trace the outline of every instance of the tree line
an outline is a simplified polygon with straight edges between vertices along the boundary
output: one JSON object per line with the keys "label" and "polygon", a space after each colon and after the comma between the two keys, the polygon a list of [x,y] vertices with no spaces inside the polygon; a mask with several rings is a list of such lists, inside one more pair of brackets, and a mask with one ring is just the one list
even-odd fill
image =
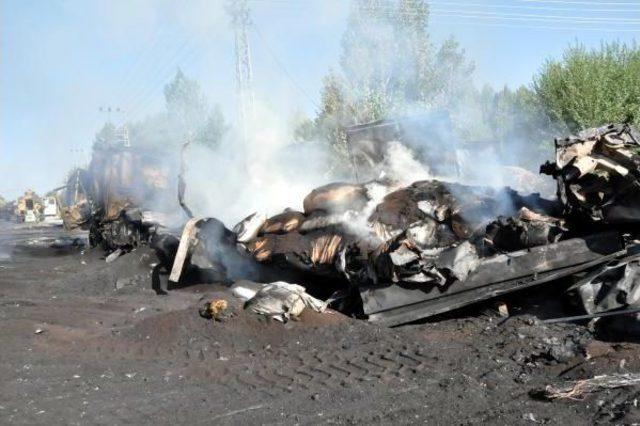
{"label": "tree line", "polygon": [[[473,82],[474,64],[453,37],[439,44],[433,43],[428,32],[429,10],[426,0],[353,0],[345,32],[342,38],[342,51],[337,68],[329,70],[322,83],[319,107],[314,117],[298,121],[293,132],[294,140],[329,144],[338,160],[347,158],[345,127],[386,118],[401,117],[423,111],[446,111],[458,136],[466,140],[492,140],[505,147],[517,142],[531,150],[540,149],[555,136],[610,122],[627,122],[640,126],[640,50],[636,44],[604,43],[598,49],[589,49],[578,43],[568,47],[561,58],[547,60],[533,77],[531,83],[517,88],[477,88]],[[130,125],[130,137],[138,143],[173,146],[188,137],[196,143],[213,148],[218,145],[229,128],[219,107],[208,102],[198,83],[179,71],[164,90],[166,110]],[[99,145],[115,140],[115,128],[108,124],[96,136],[95,142]]]}

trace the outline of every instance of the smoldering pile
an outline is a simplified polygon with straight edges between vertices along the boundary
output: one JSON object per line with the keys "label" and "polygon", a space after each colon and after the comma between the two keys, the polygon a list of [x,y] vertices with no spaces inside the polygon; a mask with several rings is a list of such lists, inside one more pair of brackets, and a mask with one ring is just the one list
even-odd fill
{"label": "smoldering pile", "polygon": [[[536,195],[524,197],[507,188],[472,187],[430,179],[401,187],[389,181],[375,181],[363,184],[333,183],[313,190],[304,200],[304,212],[289,210],[270,218],[261,218],[255,213],[234,227],[240,245],[259,263],[280,268],[294,268],[302,271],[338,278],[345,278],[354,285],[360,285],[401,282],[445,286],[455,280],[464,280],[480,259],[504,250],[514,250],[557,241],[563,233],[562,221],[535,211],[553,210],[555,204]],[[387,192],[379,201],[375,196],[382,192]]]}
{"label": "smoldering pile", "polygon": [[[609,125],[556,141],[556,162],[544,164],[540,171],[555,177],[558,189],[557,200],[544,199],[538,194],[525,195],[508,188],[473,186],[442,180],[422,180],[408,184],[387,177],[362,183],[332,183],[315,189],[304,198],[302,211],[288,209],[270,218],[256,212],[230,230],[215,218],[193,218],[177,233],[157,221],[146,223],[143,217],[162,217],[135,202],[127,188],[135,183],[131,174],[114,186],[108,171],[140,155],[123,148],[113,153],[103,153],[110,161],[94,162],[93,181],[79,186],[94,188],[68,208],[92,205],[90,219],[65,216],[65,225],[88,228],[95,244],[125,251],[150,241],[173,283],[229,281],[246,278],[263,282],[284,281],[301,284],[325,300],[338,289],[371,320],[393,325],[427,317],[528,287],[570,277],[585,311],[590,314],[634,305],[640,297],[640,287],[634,271],[638,270],[640,203],[640,147],[638,135],[628,125]],[[145,183],[146,192],[169,197],[169,192]],[[130,219],[133,211],[139,219]]]}
{"label": "smoldering pile", "polygon": [[[538,194],[523,195],[511,189],[471,186],[437,180],[422,180],[406,186],[386,178],[361,184],[334,183],[315,189],[304,199],[302,211],[288,209],[272,217],[253,213],[229,231],[224,229],[225,238],[211,237],[222,233],[195,232],[187,239],[196,247],[209,246],[209,252],[192,257],[203,269],[227,270],[228,264],[249,261],[278,278],[297,274],[296,282],[349,290],[359,296],[362,311],[372,319],[393,325],[421,318],[520,289],[570,276],[592,278],[575,284],[587,312],[615,309],[635,303],[640,293],[633,273],[638,247],[634,240],[634,207],[639,201],[640,160],[638,139],[627,125],[610,125],[556,143],[556,163],[543,166],[542,171],[554,175],[558,185],[558,200],[546,200]],[[614,259],[621,269],[612,275],[609,267]],[[181,263],[190,257],[184,253]]]}

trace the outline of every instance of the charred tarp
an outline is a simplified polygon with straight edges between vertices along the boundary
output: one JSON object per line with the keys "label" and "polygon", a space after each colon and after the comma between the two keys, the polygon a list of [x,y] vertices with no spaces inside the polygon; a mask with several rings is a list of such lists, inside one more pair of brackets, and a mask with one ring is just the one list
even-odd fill
{"label": "charred tarp", "polygon": [[629,127],[622,125],[592,130],[556,143],[557,162],[543,167],[558,180],[558,201],[542,199],[538,194],[522,195],[508,188],[477,187],[436,180],[419,181],[407,186],[388,180],[375,180],[364,184],[334,183],[315,189],[305,198],[302,211],[287,210],[270,218],[253,214],[234,227],[235,245],[242,258],[250,258],[270,272],[297,272],[307,277],[323,278],[325,285],[342,287],[358,295],[364,313],[373,321],[393,325],[409,322],[528,287],[568,277],[578,277],[572,289],[579,293],[588,312],[612,309],[634,303],[640,292],[636,277],[638,246],[635,241],[636,203],[640,203],[637,181],[638,172],[637,139]]}

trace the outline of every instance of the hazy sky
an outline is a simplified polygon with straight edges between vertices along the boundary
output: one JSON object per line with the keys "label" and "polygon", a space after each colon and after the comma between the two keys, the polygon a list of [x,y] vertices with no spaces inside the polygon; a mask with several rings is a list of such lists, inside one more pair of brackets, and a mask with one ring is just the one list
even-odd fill
{"label": "hazy sky", "polygon": [[[188,76],[199,81],[210,99],[220,104],[228,118],[233,120],[235,110],[233,37],[223,0],[0,0],[0,42],[0,195],[13,198],[29,187],[42,193],[61,184],[64,175],[72,166],[88,160],[93,136],[108,117],[99,107],[117,107],[125,112],[111,114],[112,121],[142,117],[163,108],[162,88],[180,66]],[[546,58],[559,57],[566,46],[576,41],[595,47],[603,40],[634,41],[640,34],[640,0],[580,1],[548,0],[438,0],[431,2],[430,32],[435,43],[453,34],[476,65],[475,82],[495,86],[527,84]],[[252,53],[255,93],[272,108],[286,116],[296,111],[312,114],[318,102],[321,80],[329,68],[338,66],[340,42],[349,8],[348,0],[249,0],[254,26],[249,34]]]}

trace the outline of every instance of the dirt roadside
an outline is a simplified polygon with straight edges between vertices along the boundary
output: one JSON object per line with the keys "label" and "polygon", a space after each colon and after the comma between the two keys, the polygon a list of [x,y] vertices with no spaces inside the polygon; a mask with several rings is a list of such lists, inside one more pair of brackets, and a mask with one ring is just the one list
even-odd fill
{"label": "dirt roadside", "polygon": [[[59,228],[39,228],[2,224],[0,230],[0,424],[292,424],[325,423],[531,424],[538,423],[558,424],[629,423],[640,422],[639,389],[630,388],[601,392],[581,400],[541,401],[530,396],[532,390],[565,380],[588,378],[598,374],[640,371],[640,345],[627,342],[604,342],[595,339],[586,328],[574,325],[544,326],[526,315],[503,320],[490,313],[392,329],[383,328],[333,313],[321,314],[306,311],[301,320],[282,324],[244,312],[227,288],[221,285],[199,285],[158,295],[151,289],[151,268],[156,260],[149,250],[139,249],[107,264],[102,253],[75,246],[52,250],[46,244],[64,235]],[[198,308],[204,300],[216,297],[228,300],[235,315],[225,322],[212,322],[199,317]]]}

